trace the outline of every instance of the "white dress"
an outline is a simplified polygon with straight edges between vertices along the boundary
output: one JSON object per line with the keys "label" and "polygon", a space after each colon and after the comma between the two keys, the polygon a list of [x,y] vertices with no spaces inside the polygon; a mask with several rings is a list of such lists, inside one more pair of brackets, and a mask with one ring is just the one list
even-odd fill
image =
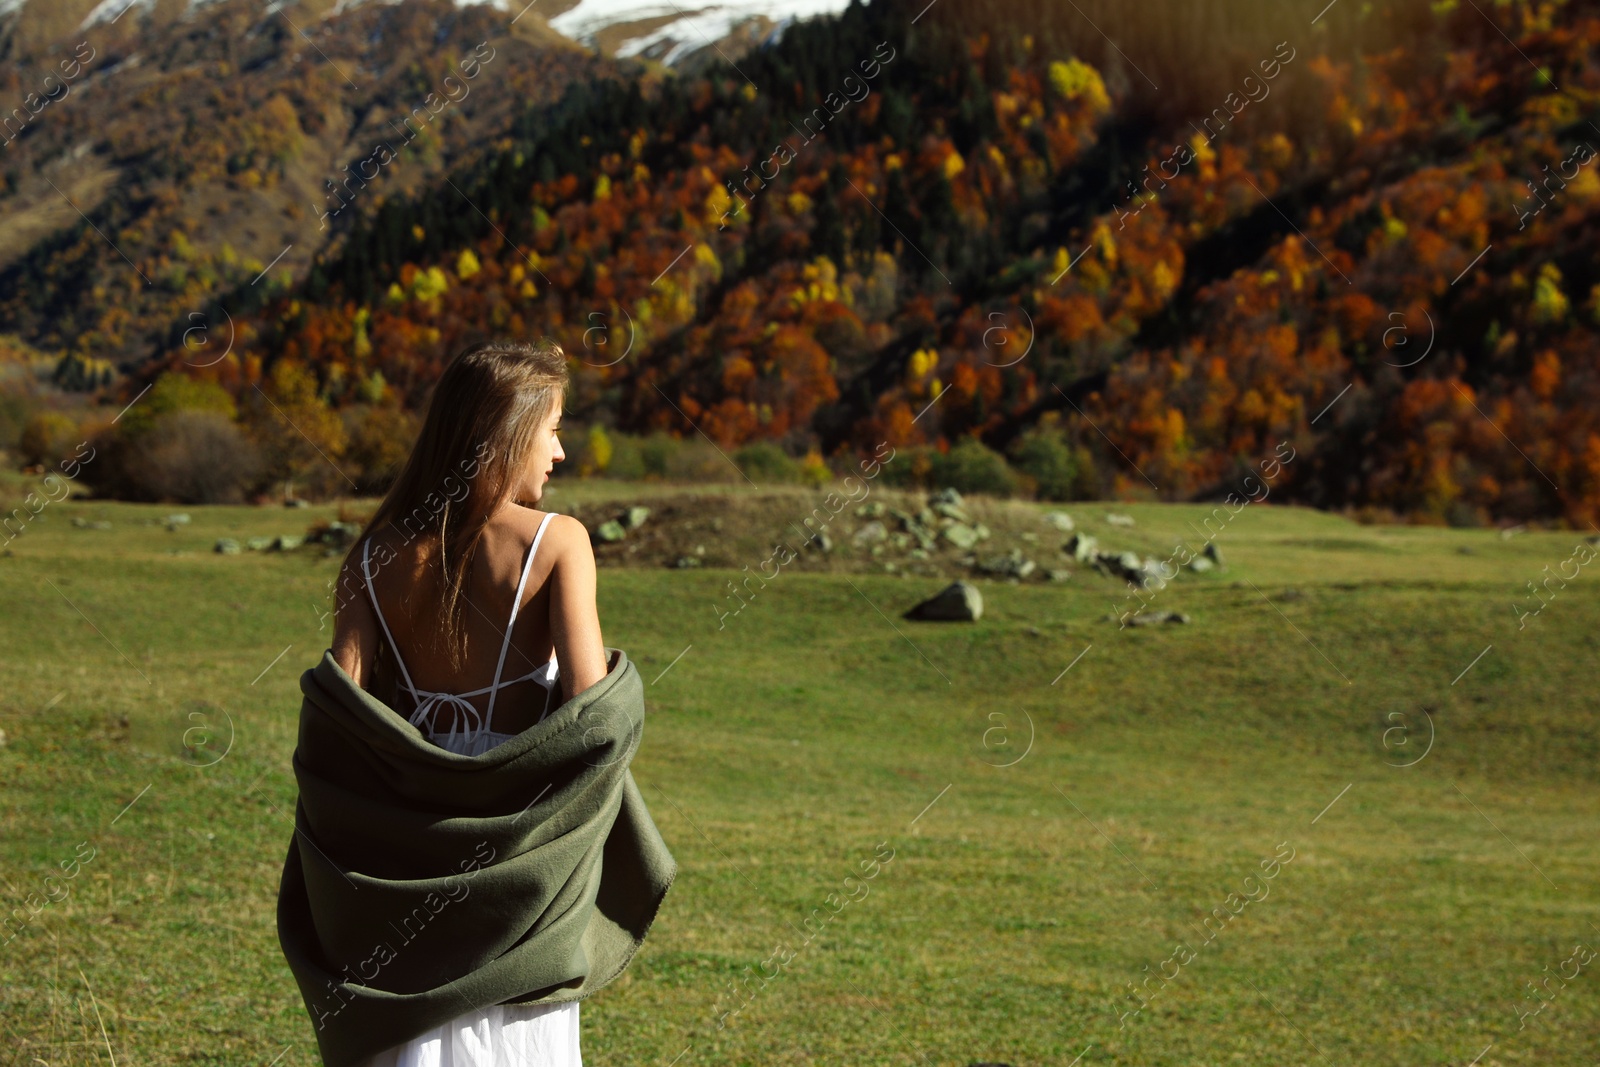
{"label": "white dress", "polygon": [[[529,1005],[496,1005],[464,1014],[369,1059],[362,1067],[582,1067],[579,1037],[579,1002],[572,1001],[555,1004]],[[529,679],[537,680],[548,689],[543,716],[547,715],[557,686],[558,666],[554,658],[531,674],[502,683],[499,678],[534,554],[551,515],[546,514],[528,552],[492,686],[458,695],[415,689],[385,621],[370,582],[367,547],[363,545],[363,566],[374,607],[417,707],[408,719],[431,741],[452,752],[469,756],[480,755],[516,735],[488,731],[496,692],[504,686]],[[457,710],[448,733],[436,734],[431,720],[439,708],[448,705]],[[462,698],[489,693],[489,708],[482,712]]]}

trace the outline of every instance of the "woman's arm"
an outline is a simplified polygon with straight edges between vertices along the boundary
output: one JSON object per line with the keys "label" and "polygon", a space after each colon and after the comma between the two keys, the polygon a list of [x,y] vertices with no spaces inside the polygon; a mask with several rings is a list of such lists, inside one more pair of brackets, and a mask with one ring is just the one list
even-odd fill
{"label": "woman's arm", "polygon": [[597,576],[592,546],[587,530],[578,519],[558,514],[552,521],[546,537],[554,541],[555,557],[551,575],[550,629],[557,659],[564,700],[569,700],[606,677],[607,667],[596,602]]}
{"label": "woman's arm", "polygon": [[341,570],[335,593],[335,629],[331,650],[336,662],[358,686],[367,687],[379,645],[378,624],[358,565],[348,562]]}

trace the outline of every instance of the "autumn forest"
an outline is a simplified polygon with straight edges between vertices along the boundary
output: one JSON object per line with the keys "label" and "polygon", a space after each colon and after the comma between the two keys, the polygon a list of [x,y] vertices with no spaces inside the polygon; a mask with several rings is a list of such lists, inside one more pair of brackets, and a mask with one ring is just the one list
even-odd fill
{"label": "autumn forest", "polygon": [[[569,419],[587,429],[573,473],[604,474],[614,439],[680,439],[838,472],[887,441],[905,454],[899,478],[1053,499],[1204,500],[1222,496],[1286,440],[1298,456],[1274,488],[1282,500],[1412,521],[1466,525],[1600,521],[1600,5],[1569,0],[1400,3],[1059,4],[1045,0],[872,0],[693,69],[606,58],[506,23],[505,12],[428,2],[355,6],[296,32],[232,2],[152,42],[91,26],[87,73],[22,127],[11,123],[0,201],[0,347],[7,446],[21,464],[50,465],[88,439],[104,454],[84,475],[103,492],[152,499],[238,499],[292,481],[310,495],[378,491],[401,459],[439,369],[465,344],[488,337],[555,338],[573,360]],[[31,47],[4,89],[20,106],[79,43]],[[124,98],[104,90],[144,55]]]}

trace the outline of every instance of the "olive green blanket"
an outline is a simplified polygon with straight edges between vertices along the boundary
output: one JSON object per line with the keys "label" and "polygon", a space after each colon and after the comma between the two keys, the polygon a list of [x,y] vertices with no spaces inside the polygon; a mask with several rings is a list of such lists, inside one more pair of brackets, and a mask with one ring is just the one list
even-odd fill
{"label": "olive green blanket", "polygon": [[465,1013],[500,1003],[550,1003],[583,999],[618,977],[641,944],[677,871],[675,861],[659,833],[627,765],[642,739],[644,704],[641,677],[624,652],[608,648],[609,674],[524,732],[477,757],[459,756],[431,743],[407,719],[356,685],[329,653],[300,679],[304,696],[293,763],[299,789],[296,826],[282,873],[277,916],[280,943],[310,1016],[327,1067],[350,1067]]}

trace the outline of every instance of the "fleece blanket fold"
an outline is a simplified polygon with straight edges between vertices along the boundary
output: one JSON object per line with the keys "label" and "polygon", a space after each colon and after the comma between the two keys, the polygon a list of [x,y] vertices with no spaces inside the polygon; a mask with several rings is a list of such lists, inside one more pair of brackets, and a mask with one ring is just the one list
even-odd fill
{"label": "fleece blanket fold", "polygon": [[277,912],[279,941],[300,990],[327,1067],[350,1067],[465,1013],[500,1003],[550,1003],[583,999],[617,978],[640,946],[677,871],[628,767],[642,737],[644,705],[641,677],[622,649],[608,649],[608,675],[521,734],[477,757],[457,755],[432,744],[404,717],[362,689],[336,664],[330,651],[300,678],[303,697],[293,766],[299,789],[294,832],[283,869]]}

